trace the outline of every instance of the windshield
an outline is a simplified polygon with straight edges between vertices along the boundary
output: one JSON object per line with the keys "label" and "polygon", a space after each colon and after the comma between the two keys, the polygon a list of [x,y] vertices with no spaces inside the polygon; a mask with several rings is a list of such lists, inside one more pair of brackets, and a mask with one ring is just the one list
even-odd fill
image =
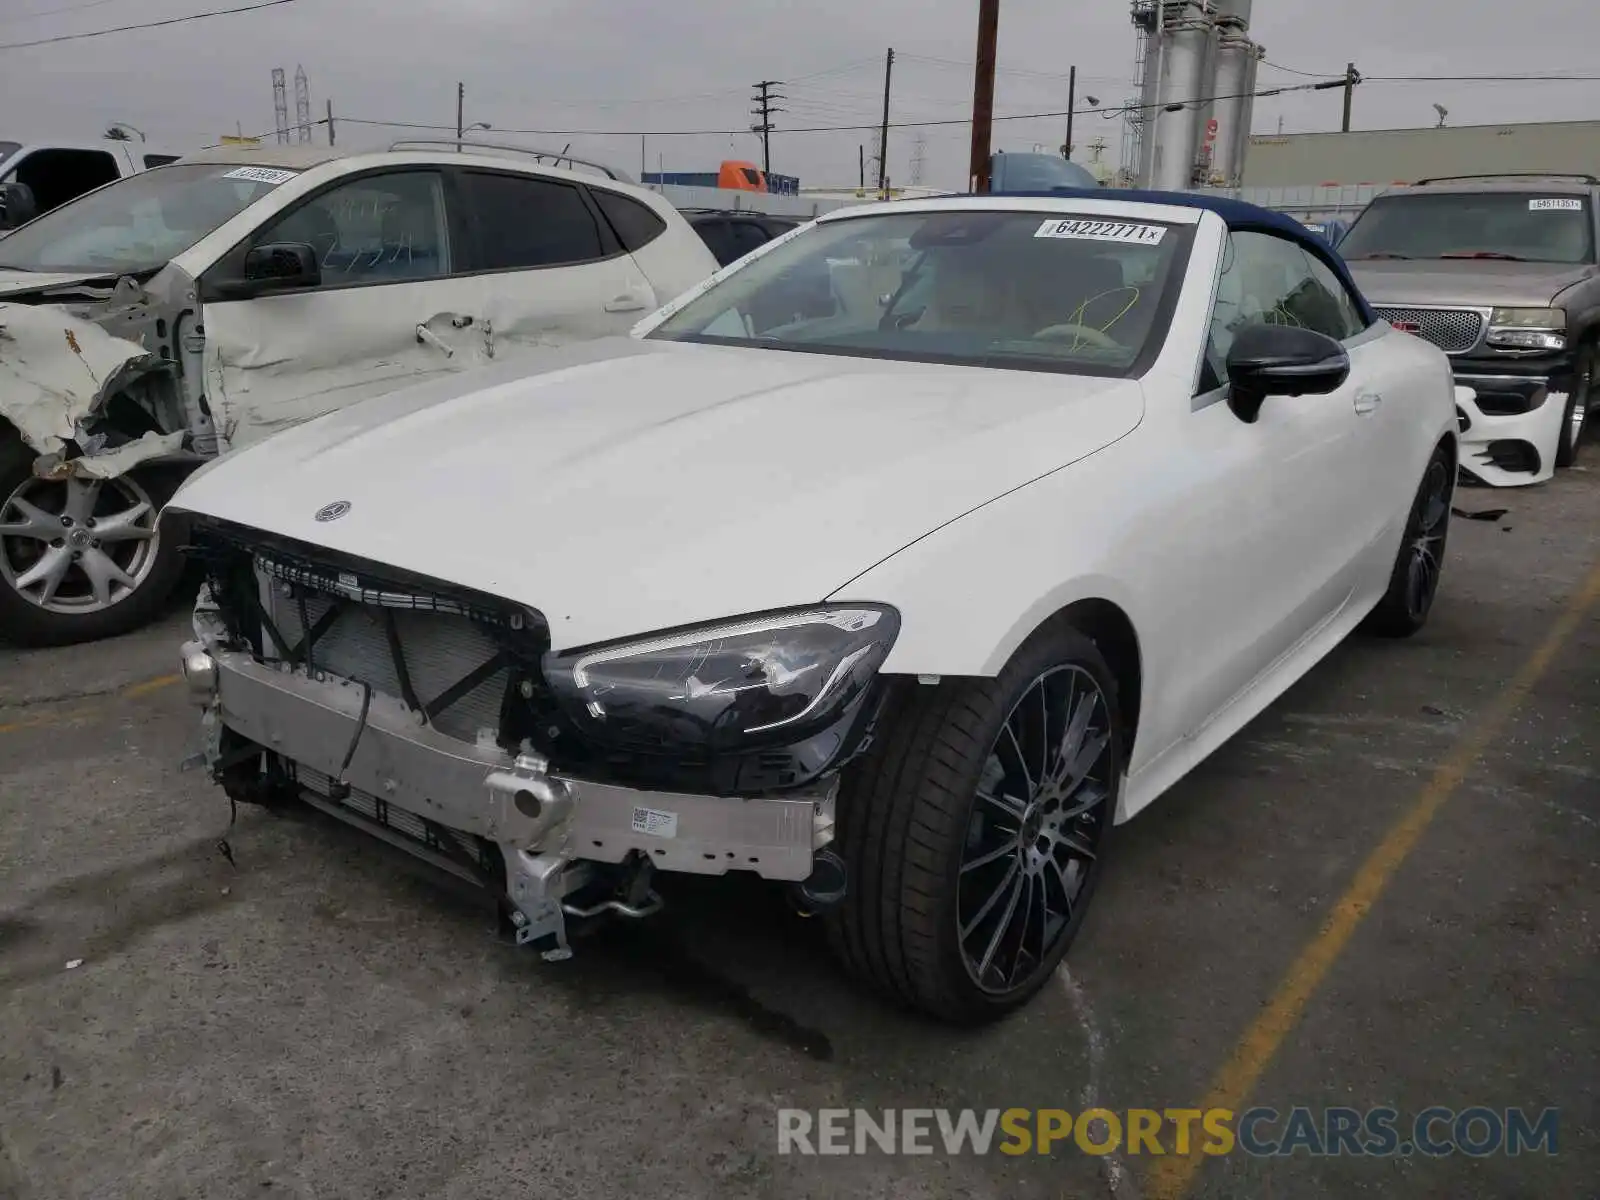
{"label": "windshield", "polygon": [[1586,199],[1575,195],[1556,196],[1532,191],[1516,192],[1404,194],[1375,199],[1340,242],[1339,250],[1346,261],[1369,259],[1492,259],[1570,264],[1595,262],[1591,216]]}
{"label": "windshield", "polygon": [[0,268],[39,272],[79,272],[134,273],[156,270],[255,201],[295,175],[292,171],[221,164],[175,164],[145,171],[88,194],[43,215],[0,240]]}
{"label": "windshield", "polygon": [[975,209],[874,215],[820,222],[740,268],[661,323],[649,337],[818,353],[1122,376],[1165,334],[1162,299],[1175,280],[1174,262],[1186,243],[1181,226],[1138,220]]}

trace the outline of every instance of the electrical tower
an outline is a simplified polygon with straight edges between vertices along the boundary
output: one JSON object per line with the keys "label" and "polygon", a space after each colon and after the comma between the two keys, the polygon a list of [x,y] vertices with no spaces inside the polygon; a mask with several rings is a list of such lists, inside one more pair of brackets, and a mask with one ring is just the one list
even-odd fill
{"label": "electrical tower", "polygon": [[308,144],[312,141],[312,132],[308,80],[302,65],[297,67],[295,82],[296,119],[299,143]]}
{"label": "electrical tower", "polygon": [[752,131],[760,136],[762,141],[763,167],[764,174],[770,174],[770,134],[774,128],[771,118],[774,113],[785,111],[772,103],[787,97],[771,90],[782,85],[782,81],[763,81],[754,85],[755,91],[751,113],[759,119],[751,127]]}
{"label": "electrical tower", "polygon": [[290,141],[289,134],[285,71],[281,68],[273,68],[271,72],[274,99],[275,125],[278,144],[286,144]]}
{"label": "electrical tower", "polygon": [[921,185],[923,181],[926,153],[926,138],[919,135],[915,143],[914,152],[910,167],[911,171],[911,184],[916,185]]}

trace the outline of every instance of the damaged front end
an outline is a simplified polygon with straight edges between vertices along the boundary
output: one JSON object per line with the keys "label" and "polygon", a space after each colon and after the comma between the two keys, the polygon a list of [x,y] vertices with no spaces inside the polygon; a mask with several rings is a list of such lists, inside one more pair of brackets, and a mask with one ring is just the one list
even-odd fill
{"label": "damaged front end", "polygon": [[39,478],[116,478],[145,463],[202,461],[218,449],[201,393],[203,334],[198,322],[193,281],[170,265],[149,278],[46,277],[35,282],[26,274],[7,272],[0,282],[0,425],[9,424],[38,458],[34,469]]}
{"label": "damaged front end", "polygon": [[761,736],[746,750],[724,754],[710,742],[676,741],[614,706],[621,742],[588,728],[597,702],[574,704],[552,682],[549,628],[541,614],[525,606],[307,544],[183,513],[169,513],[190,552],[206,564],[207,581],[195,613],[195,640],[182,648],[183,674],[201,710],[205,744],[199,759],[235,801],[302,800],[492,894],[519,944],[537,943],[546,958],[567,958],[569,922],[605,915],[646,916],[660,906],[650,881],[655,870],[718,875],[738,869],[792,885],[798,904],[810,911],[843,898],[843,864],[831,850],[839,769],[864,749],[885,697],[872,657],[857,651],[834,672],[826,712],[792,688],[777,707],[800,715],[792,736]]}

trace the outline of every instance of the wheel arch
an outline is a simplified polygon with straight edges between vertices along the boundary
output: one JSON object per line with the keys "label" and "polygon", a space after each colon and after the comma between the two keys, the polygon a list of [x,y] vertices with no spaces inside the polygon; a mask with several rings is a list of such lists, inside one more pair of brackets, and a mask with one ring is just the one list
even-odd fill
{"label": "wheel arch", "polygon": [[1123,736],[1123,761],[1130,761],[1139,727],[1143,692],[1144,656],[1136,624],[1124,605],[1097,593],[1082,594],[1044,613],[1018,623],[1005,640],[995,647],[982,670],[974,673],[988,678],[997,675],[1021,648],[1037,636],[1054,628],[1069,627],[1088,637],[1097,646],[1112,671],[1117,689]]}

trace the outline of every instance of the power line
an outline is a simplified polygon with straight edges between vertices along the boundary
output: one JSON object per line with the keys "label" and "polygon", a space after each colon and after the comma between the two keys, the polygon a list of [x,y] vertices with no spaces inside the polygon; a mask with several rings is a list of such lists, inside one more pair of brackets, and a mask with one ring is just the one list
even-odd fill
{"label": "power line", "polygon": [[87,2],[19,14],[2,19],[8,21],[29,20],[98,8],[118,1],[116,0],[85,0]]}
{"label": "power line", "polygon": [[1367,82],[1400,83],[1469,82],[1495,83],[1600,82],[1600,74],[1582,74],[1578,73],[1564,74],[1541,73],[1537,74],[1433,76],[1362,76]]}
{"label": "power line", "polygon": [[[735,136],[748,133],[749,129],[711,128],[668,130],[617,129],[520,129],[496,126],[495,133],[536,136],[641,137]],[[1269,97],[1294,92],[1329,89],[1329,83],[1299,85],[1202,97],[1179,105],[1159,104],[1107,106],[1074,109],[1076,115],[1100,115],[1109,119],[1131,112],[1158,109],[1176,110],[1224,99]],[[435,124],[342,117],[340,123],[428,131],[453,130],[453,126]],[[784,133],[877,132],[884,126],[882,122],[785,128]],[[971,125],[971,117],[887,122],[890,129],[962,126]],[[994,114],[993,121],[1010,121],[1064,118],[1067,110]],[[1343,87],[1343,78],[1332,81],[1332,86]]]}
{"label": "power line", "polygon": [[[1427,75],[1403,75],[1391,76],[1361,75],[1364,82],[1401,83],[1450,82],[1600,82],[1600,74],[1539,72],[1516,74]],[[1343,79],[1345,71],[1326,73],[1304,71],[1263,59],[1263,65],[1289,74],[1316,79]]]}
{"label": "power line", "polygon": [[0,51],[30,48],[63,42],[100,37],[118,33],[169,26],[216,17],[240,14],[295,3],[297,0],[259,0],[259,2],[234,8],[207,11],[188,15],[78,33],[66,34],[20,42],[0,44]]}

